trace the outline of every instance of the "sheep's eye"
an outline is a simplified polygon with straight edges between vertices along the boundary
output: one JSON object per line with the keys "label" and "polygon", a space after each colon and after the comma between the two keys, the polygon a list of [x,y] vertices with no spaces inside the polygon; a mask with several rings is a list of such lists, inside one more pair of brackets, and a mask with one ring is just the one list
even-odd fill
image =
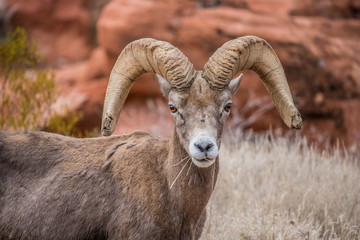
{"label": "sheep's eye", "polygon": [[225,105],[224,110],[224,111],[229,112],[231,108],[231,103],[229,103]]}
{"label": "sheep's eye", "polygon": [[178,110],[177,109],[174,105],[170,104],[169,106],[171,113],[176,113]]}

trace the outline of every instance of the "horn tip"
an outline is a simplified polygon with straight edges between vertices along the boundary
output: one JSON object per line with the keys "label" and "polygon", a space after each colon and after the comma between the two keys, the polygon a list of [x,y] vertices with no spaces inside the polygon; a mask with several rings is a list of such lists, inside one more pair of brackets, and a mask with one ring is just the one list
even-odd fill
{"label": "horn tip", "polygon": [[302,118],[301,119],[301,115],[298,111],[295,113],[296,114],[292,116],[291,127],[292,128],[297,129],[301,129],[303,125]]}
{"label": "horn tip", "polygon": [[112,117],[108,116],[106,116],[105,118],[104,116],[102,127],[102,135],[105,136],[109,136],[111,135],[113,131],[111,129]]}
{"label": "horn tip", "polygon": [[110,131],[107,129],[102,129],[102,135],[105,136],[110,136],[111,135],[111,131]]}

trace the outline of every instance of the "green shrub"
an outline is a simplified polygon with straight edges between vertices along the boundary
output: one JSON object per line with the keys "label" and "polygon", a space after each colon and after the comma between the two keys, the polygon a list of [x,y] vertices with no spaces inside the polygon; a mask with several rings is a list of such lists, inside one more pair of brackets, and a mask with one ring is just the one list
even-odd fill
{"label": "green shrub", "polygon": [[29,43],[25,30],[19,27],[15,31],[8,34],[4,42],[0,43],[0,81],[1,85],[0,96],[0,129],[17,130],[43,130],[80,137],[82,135],[80,131],[75,129],[75,125],[81,118],[83,114],[67,112],[65,119],[52,111],[51,106],[55,101],[58,95],[54,81],[54,73],[44,71],[37,68],[39,63],[40,57],[37,53],[37,48],[34,42]]}

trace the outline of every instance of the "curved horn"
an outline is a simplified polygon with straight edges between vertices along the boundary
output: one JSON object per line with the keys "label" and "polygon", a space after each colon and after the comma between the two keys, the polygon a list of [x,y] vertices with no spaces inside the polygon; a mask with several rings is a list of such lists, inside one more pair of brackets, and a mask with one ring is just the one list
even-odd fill
{"label": "curved horn", "polygon": [[113,68],[110,76],[105,98],[102,119],[102,134],[108,136],[112,134],[115,129],[122,108],[130,90],[137,77],[146,72],[154,72],[160,75],[167,80],[172,87],[180,91],[190,87],[195,77],[195,70],[193,66],[180,50],[168,43],[149,38],[145,38],[132,42],[126,46],[119,56]]}
{"label": "curved horn", "polygon": [[272,98],[277,109],[282,119],[288,127],[299,129],[303,126],[301,116],[294,104],[284,71],[279,59],[269,44],[265,40],[255,36],[244,36],[227,42],[215,52],[204,66],[202,76],[209,84],[211,88],[220,90],[225,88],[237,73],[242,70],[253,70],[259,75],[268,92]]}

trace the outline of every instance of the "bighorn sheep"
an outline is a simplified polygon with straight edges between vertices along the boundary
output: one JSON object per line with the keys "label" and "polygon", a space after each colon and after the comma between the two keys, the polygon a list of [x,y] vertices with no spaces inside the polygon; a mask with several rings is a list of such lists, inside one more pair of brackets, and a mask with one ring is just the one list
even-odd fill
{"label": "bighorn sheep", "polygon": [[219,167],[218,151],[224,123],[230,112],[232,95],[237,91],[241,77],[231,80],[240,70],[247,69],[255,71],[261,78],[285,124],[291,128],[301,128],[302,122],[300,114],[294,105],[285,75],[279,59],[266,41],[254,36],[244,36],[226,43],[214,53],[201,71],[197,71],[184,55],[179,50],[168,43],[152,39],[142,39],[132,42],[122,51],[111,73],[105,99],[102,124],[102,133],[106,136],[111,135],[115,128],[118,118],[131,87],[138,76],[146,72],[154,72],[158,74],[160,88],[169,102],[169,107],[176,126],[170,140],[161,140],[146,133],[138,131],[127,135],[86,139],[78,139],[42,132],[0,132],[0,239],[196,239],[200,237],[206,215],[205,207],[212,193]]}

